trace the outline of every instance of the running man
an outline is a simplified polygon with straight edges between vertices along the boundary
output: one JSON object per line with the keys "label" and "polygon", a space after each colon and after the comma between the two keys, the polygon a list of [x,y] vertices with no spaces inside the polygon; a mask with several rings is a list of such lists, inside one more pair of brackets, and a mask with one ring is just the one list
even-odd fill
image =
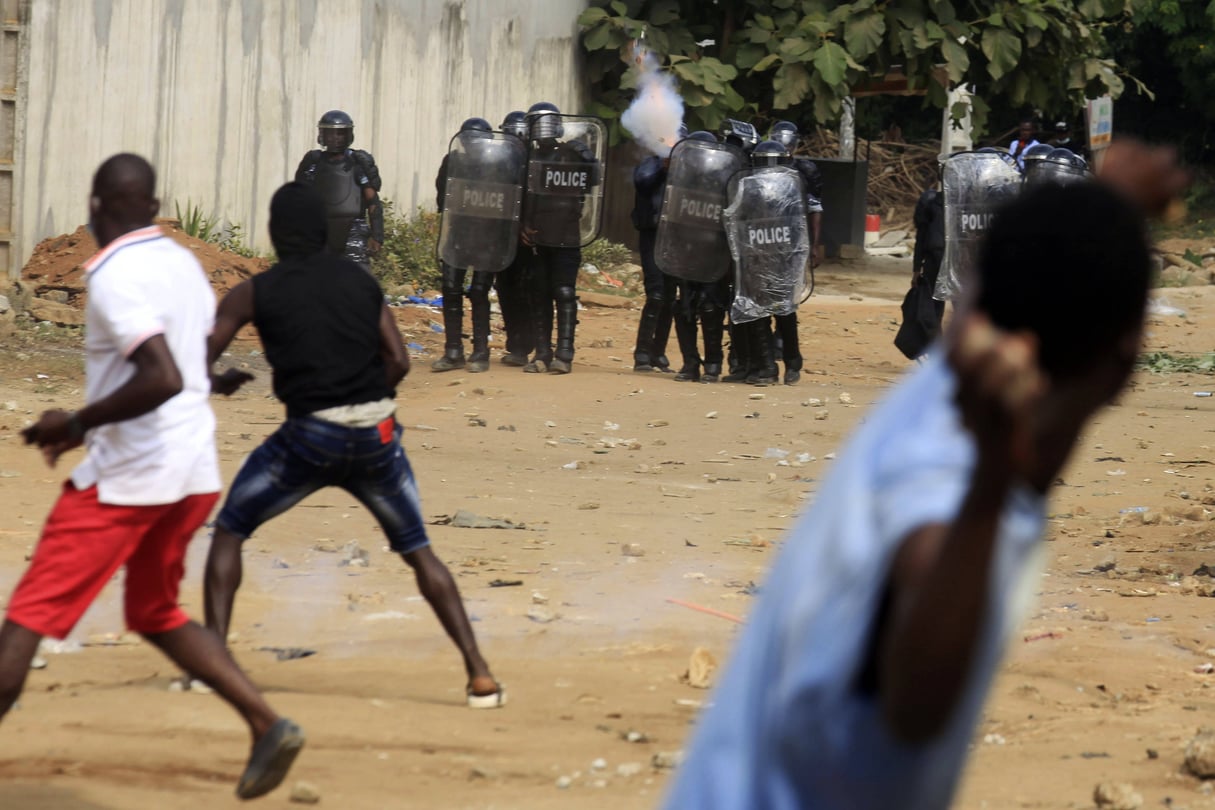
{"label": "running man", "polygon": [[217,501],[220,484],[206,361],[206,340],[214,318],[214,295],[196,258],[152,224],[159,207],[154,169],[141,157],[122,153],[103,162],[94,177],[89,206],[90,226],[101,250],[87,262],[86,406],[75,412],[48,411],[22,433],[27,444],[36,444],[52,468],[63,453],[85,443],[84,461],[73,470],[47,521],[29,567],[12,596],[0,635],[0,717],[7,713],[21,693],[30,663],[43,636],[66,637],[114,573],[126,565],[124,605],[127,625],[224,698],[248,723],[254,748],[237,788],[239,798],[252,799],[278,787],[305,741],[299,726],[273,712],[215,635],[189,619],[177,604],[187,546]]}
{"label": "running man", "polygon": [[[235,593],[242,579],[241,545],[261,525],[325,486],[338,486],[357,498],[378,520],[392,549],[413,569],[422,594],[461,653],[468,677],[467,702],[473,709],[504,706],[505,694],[482,658],[454,579],[429,546],[412,471],[401,443],[402,428],[395,419],[395,388],[409,370],[409,359],[396,324],[377,282],[350,260],[325,252],[326,224],[323,202],[308,186],[291,182],[278,190],[271,201],[269,229],[279,263],[233,289],[222,299],[207,349],[211,368],[243,325],[254,323],[273,371],[273,392],[286,405],[287,420],[243,463],[220,513],[206,568],[205,605],[208,626],[226,640]],[[230,369],[214,379],[213,391],[233,393],[250,375]]]}

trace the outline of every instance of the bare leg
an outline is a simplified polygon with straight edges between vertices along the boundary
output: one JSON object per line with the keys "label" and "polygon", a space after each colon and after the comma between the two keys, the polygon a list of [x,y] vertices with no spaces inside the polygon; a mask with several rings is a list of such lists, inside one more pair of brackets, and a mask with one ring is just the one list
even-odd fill
{"label": "bare leg", "polygon": [[0,720],[15,703],[22,692],[31,663],[43,636],[22,626],[6,620],[0,630]]}
{"label": "bare leg", "polygon": [[207,559],[204,592],[205,614],[207,628],[215,632],[226,646],[235,594],[242,581],[243,571],[241,552],[242,541],[224,528],[216,528]]}
{"label": "bare leg", "polygon": [[492,694],[499,689],[478,649],[475,637],[456,584],[448,569],[434,554],[428,546],[401,556],[414,571],[420,591],[435,613],[446,632],[456,645],[463,657],[469,681],[469,687],[474,695]]}
{"label": "bare leg", "polygon": [[147,640],[156,646],[185,671],[204,682],[239,712],[248,724],[254,740],[260,738],[279,718],[231,656],[221,638],[207,629],[192,621],[176,629],[165,633],[146,635]]}

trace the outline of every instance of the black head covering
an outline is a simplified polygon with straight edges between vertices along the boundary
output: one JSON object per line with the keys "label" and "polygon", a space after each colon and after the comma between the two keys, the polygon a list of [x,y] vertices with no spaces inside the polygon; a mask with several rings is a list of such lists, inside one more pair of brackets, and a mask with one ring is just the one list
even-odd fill
{"label": "black head covering", "polygon": [[310,186],[296,182],[291,182],[279,188],[271,199],[269,229],[272,243],[280,260],[306,257],[322,252],[327,240],[327,220],[323,202]]}

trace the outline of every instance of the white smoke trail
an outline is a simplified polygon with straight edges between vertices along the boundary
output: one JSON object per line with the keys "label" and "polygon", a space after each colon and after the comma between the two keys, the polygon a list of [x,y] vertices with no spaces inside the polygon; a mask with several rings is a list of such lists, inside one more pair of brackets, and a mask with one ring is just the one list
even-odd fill
{"label": "white smoke trail", "polygon": [[640,41],[632,44],[631,57],[639,72],[636,95],[632,103],[622,116],[621,122],[638,143],[659,157],[667,157],[679,138],[679,130],[683,121],[684,106],[673,76],[660,70],[658,58]]}

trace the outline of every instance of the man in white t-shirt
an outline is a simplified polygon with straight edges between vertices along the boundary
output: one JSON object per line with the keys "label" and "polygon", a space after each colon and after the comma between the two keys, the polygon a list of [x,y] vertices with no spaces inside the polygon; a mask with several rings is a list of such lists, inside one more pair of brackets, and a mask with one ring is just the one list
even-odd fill
{"label": "man in white t-shirt", "polygon": [[205,342],[213,324],[215,297],[197,260],[152,223],[159,208],[153,167],[137,155],[119,154],[105,161],[95,174],[90,200],[90,225],[101,250],[85,264],[88,295],[86,315],[86,404],[78,412],[48,411],[23,433],[26,442],[38,445],[51,467],[65,451],[85,443],[86,458],[74,469],[48,519],[28,569],[9,601],[6,620],[0,630],[0,718],[19,697],[30,663],[43,636],[66,637],[118,568],[126,567],[124,606],[128,626],[215,690],[247,720],[254,748],[236,792],[243,799],[263,795],[279,785],[304,742],[303,734],[293,722],[276,714],[233,660],[219,637],[190,620],[177,604],[187,545],[213,508],[220,489]]}
{"label": "man in white t-shirt", "polygon": [[989,233],[980,260],[974,305],[960,313],[943,350],[904,380],[850,440],[811,509],[793,530],[774,567],[667,798],[669,810],[943,810],[949,805],[985,695],[1025,596],[1034,589],[1035,559],[1044,522],[1045,495],[1091,417],[1123,388],[1137,355],[1150,275],[1148,244],[1140,207],[1155,210],[1184,184],[1184,176],[1157,153],[1126,144],[1111,152],[1115,191],[1094,182],[1029,190],[1001,211]]}

